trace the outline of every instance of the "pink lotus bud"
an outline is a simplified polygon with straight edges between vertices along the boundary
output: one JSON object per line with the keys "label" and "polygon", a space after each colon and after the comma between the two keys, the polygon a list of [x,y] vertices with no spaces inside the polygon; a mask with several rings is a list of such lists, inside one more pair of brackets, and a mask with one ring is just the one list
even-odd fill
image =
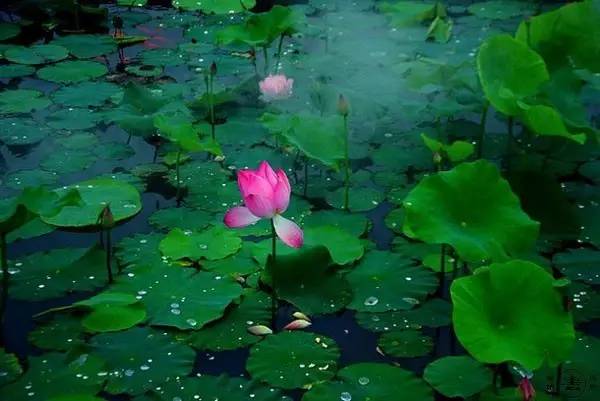
{"label": "pink lotus bud", "polygon": [[529,401],[535,398],[535,393],[536,393],[534,388],[529,378],[525,377],[523,378],[522,378],[519,384],[519,389],[522,395],[522,397],[524,401]]}
{"label": "pink lotus bud", "polygon": [[338,100],[337,106],[337,110],[339,114],[345,117],[348,116],[349,112],[349,105],[344,96],[340,94]]}
{"label": "pink lotus bud", "polygon": [[310,326],[311,324],[308,320],[298,319],[291,322],[284,327],[284,330],[298,330],[306,328]]}

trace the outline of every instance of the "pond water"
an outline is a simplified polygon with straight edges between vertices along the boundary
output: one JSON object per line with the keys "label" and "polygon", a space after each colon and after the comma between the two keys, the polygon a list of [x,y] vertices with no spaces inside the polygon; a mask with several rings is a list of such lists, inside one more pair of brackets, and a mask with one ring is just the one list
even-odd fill
{"label": "pond water", "polygon": [[[0,16],[0,207],[0,233],[6,238],[0,363],[0,400],[224,400],[378,401],[451,399],[528,400],[528,383],[537,389],[537,399],[598,400],[597,329],[600,244],[598,121],[600,54],[599,5],[591,0],[567,9],[547,35],[544,16],[562,12],[563,2],[314,0],[281,2],[217,1],[163,1],[123,1],[80,8],[57,5],[52,18],[32,6],[10,1]],[[230,228],[223,222],[228,209],[245,204],[254,213],[263,206],[240,194],[235,176],[244,169],[257,169],[263,160],[290,179],[290,204],[281,215],[299,225],[305,238],[299,250],[284,244],[294,240],[278,228],[278,239],[266,218],[244,228]],[[287,78],[269,87],[269,79],[281,75]],[[273,286],[279,299],[273,319]],[[265,191],[263,178],[250,190]],[[283,190],[272,182],[267,192]]]}

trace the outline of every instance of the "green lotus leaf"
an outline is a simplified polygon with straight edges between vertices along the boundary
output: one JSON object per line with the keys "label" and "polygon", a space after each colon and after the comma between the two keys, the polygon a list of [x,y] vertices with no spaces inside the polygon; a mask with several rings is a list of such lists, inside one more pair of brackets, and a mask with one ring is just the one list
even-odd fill
{"label": "green lotus leaf", "polygon": [[532,14],[535,10],[533,4],[521,1],[507,0],[493,0],[491,1],[487,1],[474,3],[468,6],[468,12],[480,18],[495,20],[504,20],[519,16],[524,16]]}
{"label": "green lotus leaf", "polygon": [[89,61],[63,61],[58,63],[41,68],[37,72],[38,77],[41,79],[57,83],[66,83],[64,84],[76,83],[89,80],[103,76],[108,72],[106,66],[97,62]]}
{"label": "green lotus leaf", "polygon": [[107,35],[74,34],[59,37],[51,42],[51,44],[65,47],[74,56],[79,59],[88,59],[104,55],[109,55],[117,50],[117,46],[115,40],[111,36]]}
{"label": "green lotus leaf", "polygon": [[4,41],[12,38],[15,37],[20,34],[21,30],[21,28],[19,24],[3,22],[1,23],[0,24],[0,41]]}
{"label": "green lotus leaf", "polygon": [[26,76],[31,75],[36,71],[34,67],[26,65],[21,65],[8,64],[4,65],[0,65],[0,79],[9,79],[22,77]]}
{"label": "green lotus leaf", "polygon": [[[377,207],[384,200],[385,196],[382,192],[373,188],[365,187],[351,187],[349,191],[349,210],[353,212],[361,212],[368,211]],[[343,209],[344,206],[345,188],[339,188],[332,192],[328,192],[325,197],[328,204],[337,209]]]}
{"label": "green lotus leaf", "polygon": [[106,253],[101,249],[96,247],[88,248],[67,248],[35,253],[8,262],[12,273],[11,277],[10,296],[17,299],[26,300],[42,300],[54,298],[77,291],[86,291],[93,290],[106,284]]}
{"label": "green lotus leaf", "polygon": [[[0,121],[0,141],[9,146],[32,145],[41,141],[49,135],[50,130],[37,122],[36,121],[22,118],[3,118]],[[38,185],[39,184],[33,181],[32,186]]]}
{"label": "green lotus leaf", "polygon": [[148,0],[117,0],[117,5],[127,7],[144,7],[148,2]]}
{"label": "green lotus leaf", "polygon": [[364,215],[358,214],[351,214],[336,210],[322,210],[311,213],[303,219],[303,225],[305,228],[322,226],[333,226],[343,230],[348,233],[356,237],[360,237],[367,230],[368,220]]}
{"label": "green lotus leaf", "polygon": [[154,117],[154,124],[160,135],[172,142],[182,150],[186,152],[194,152],[207,151],[216,155],[223,155],[219,146],[214,140],[207,140],[205,137],[201,142],[199,129],[190,122],[183,122],[167,118],[163,115],[158,115]]}
{"label": "green lotus leaf", "polygon": [[384,354],[399,358],[411,358],[424,356],[430,353],[434,347],[433,339],[431,337],[424,335],[421,331],[412,329],[407,330],[384,332],[378,342],[379,348]]}
{"label": "green lotus leaf", "polygon": [[534,132],[539,135],[554,136],[560,136],[568,138],[580,144],[586,143],[586,134],[582,131],[573,133],[567,126],[559,112],[553,107],[545,105],[527,105],[524,109],[522,113],[523,122]]}
{"label": "green lotus leaf", "polygon": [[68,108],[56,111],[48,115],[46,121],[48,126],[56,130],[82,130],[94,128],[99,121],[103,119],[103,115],[86,108]]}
{"label": "green lotus leaf", "polygon": [[348,307],[357,311],[372,312],[380,312],[411,309],[414,305],[420,303],[426,296],[437,288],[437,278],[432,272],[420,266],[413,265],[411,261],[393,253],[382,251],[370,251],[361,261],[346,277],[351,286],[354,293],[353,299]]}
{"label": "green lotus leaf", "polygon": [[51,104],[50,100],[43,96],[43,93],[36,90],[24,89],[18,89],[14,90],[6,90],[0,93],[0,114],[25,113],[46,108]]}
{"label": "green lotus leaf", "polygon": [[59,89],[51,95],[54,102],[67,106],[77,107],[96,106],[101,106],[115,98],[123,92],[118,85],[107,82],[81,82],[83,83],[63,87]]}
{"label": "green lotus leaf", "polygon": [[90,167],[96,160],[95,156],[89,149],[62,149],[54,151],[41,161],[40,166],[42,169],[61,175],[83,171]]}
{"label": "green lotus leaf", "polygon": [[175,7],[190,11],[201,11],[207,14],[229,14],[251,9],[255,6],[256,2],[255,0],[203,0],[201,3],[196,0],[172,0],[172,5]]}
{"label": "green lotus leaf", "polygon": [[28,359],[28,369],[18,380],[3,387],[1,391],[3,398],[13,401],[22,401],[35,399],[48,400],[55,397],[79,394],[96,395],[101,389],[105,378],[97,375],[104,367],[104,363],[97,356],[83,354],[73,360],[61,353],[47,353],[40,356],[33,356]]}
{"label": "green lotus leaf", "polygon": [[96,396],[81,394],[72,394],[70,395],[62,395],[50,398],[46,401],[103,401],[103,398],[96,397]]}
{"label": "green lotus leaf", "polygon": [[403,204],[405,210],[404,233],[410,236],[431,244],[450,244],[464,261],[474,262],[488,259],[497,260],[506,260],[510,255],[529,250],[537,238],[539,228],[539,224],[528,217],[521,209],[519,200],[513,193],[509,185],[501,176],[497,168],[485,159],[470,163],[464,163],[448,171],[441,172],[424,178],[406,197]]}
{"label": "green lotus leaf", "polygon": [[453,398],[456,397],[467,398],[481,392],[492,384],[492,373],[487,367],[468,356],[448,356],[436,360],[427,365],[424,371],[423,378],[437,391],[447,397]]}
{"label": "green lotus leaf", "polygon": [[302,401],[326,401],[342,399],[349,400],[365,400],[390,401],[397,400],[400,394],[403,401],[434,401],[433,392],[424,381],[411,372],[398,367],[381,363],[360,363],[347,366],[339,371],[335,380],[322,383],[315,385],[303,396]]}
{"label": "green lotus leaf", "polygon": [[163,255],[176,260],[186,258],[194,260],[206,259],[211,260],[215,260],[224,258],[237,252],[241,247],[242,241],[235,231],[227,229],[221,226],[216,226],[204,230],[200,232],[185,231],[178,228],[171,230],[167,236],[160,242],[160,250]]}
{"label": "green lotus leaf", "polygon": [[183,207],[171,208],[161,209],[152,214],[149,218],[149,223],[159,229],[168,229],[179,228],[185,230],[201,230],[207,227],[215,219],[212,215],[204,211],[200,210]]}
{"label": "green lotus leaf", "polygon": [[141,65],[131,65],[126,67],[126,71],[131,74],[137,76],[145,78],[154,78],[158,77],[163,74],[164,71],[162,66],[156,66],[143,64]]}
{"label": "green lotus leaf", "polygon": [[249,242],[245,242],[241,250],[235,254],[219,260],[207,260],[203,261],[202,266],[203,269],[217,274],[230,276],[237,279],[241,276],[246,276],[250,274],[255,273],[261,269],[261,267],[252,256],[252,247],[248,244],[254,244]]}
{"label": "green lotus leaf", "polygon": [[23,371],[18,359],[14,354],[7,353],[3,348],[0,348],[0,386],[4,386],[6,384],[16,380],[22,373]]}
{"label": "green lotus leaf", "polygon": [[224,277],[208,272],[198,272],[194,269],[164,266],[138,267],[130,274],[119,276],[111,291],[135,295],[146,308],[148,315],[148,320],[151,325],[176,327],[180,329],[199,329],[206,324],[221,317],[229,304],[240,297],[242,290],[239,284],[229,277]]}
{"label": "green lotus leaf", "polygon": [[93,337],[90,342],[94,355],[104,359],[107,363],[107,370],[112,374],[99,378],[106,381],[105,391],[111,394],[117,394],[126,393],[132,395],[141,394],[148,390],[153,389],[175,376],[185,376],[191,372],[194,363],[195,353],[191,348],[175,341],[169,336],[157,331],[147,328],[133,328],[126,331],[100,334]]}
{"label": "green lotus leaf", "polygon": [[81,346],[85,343],[84,330],[81,324],[80,318],[70,314],[53,314],[52,319],[37,325],[28,335],[28,340],[37,347],[44,350],[67,351]]}
{"label": "green lotus leaf", "polygon": [[236,401],[250,399],[254,399],[264,401],[292,401],[289,397],[283,396],[281,391],[265,386],[254,380],[251,381],[241,377],[229,377],[225,375],[218,376],[204,375],[196,377],[177,378],[161,386],[159,390],[155,389],[152,393],[152,399],[159,401],[171,401],[179,399],[186,400],[198,399],[205,400]]}
{"label": "green lotus leaf", "polygon": [[301,15],[297,13],[291,8],[279,5],[275,5],[268,12],[252,15],[246,19],[243,23],[235,25],[230,25],[217,32],[215,39],[217,43],[221,45],[236,44],[245,44],[253,47],[260,46],[267,46],[277,38],[283,35],[290,35],[296,32],[301,21]]}
{"label": "green lotus leaf", "polygon": [[[553,276],[534,263],[518,260],[503,263],[497,263],[484,267],[478,268],[472,276],[459,278],[452,283],[451,290],[452,301],[454,306],[453,315],[454,328],[458,339],[468,352],[479,361],[485,363],[517,362],[529,370],[534,370],[546,363],[550,366],[555,366],[569,357],[575,338],[572,317],[564,308],[561,295],[555,286]],[[540,327],[544,327],[544,336],[539,335]]]}
{"label": "green lotus leaf", "polygon": [[71,307],[88,309],[89,313],[82,319],[81,324],[89,332],[109,332],[125,330],[130,328],[144,321],[146,317],[146,311],[143,305],[131,294],[110,291],[101,293],[88,299],[74,303]]}
{"label": "green lotus leaf", "polygon": [[68,57],[68,50],[62,46],[47,44],[49,45],[34,45],[30,47],[18,47],[7,50],[4,54],[4,57],[8,60],[14,63],[33,65],[37,65],[50,63],[62,60]]}
{"label": "green lotus leaf", "polygon": [[448,20],[438,17],[436,17],[432,22],[428,29],[427,34],[428,39],[438,43],[448,43],[452,35],[453,25],[452,20]]}
{"label": "green lotus leaf", "polygon": [[364,252],[364,248],[360,240],[343,230],[334,226],[321,226],[317,227],[304,229],[305,246],[324,246],[328,249],[334,263],[341,265],[349,264],[361,258]]}
{"label": "green lotus leaf", "polygon": [[441,153],[447,157],[451,162],[455,163],[460,162],[470,157],[474,152],[474,146],[472,143],[465,141],[455,141],[449,145],[443,144],[443,143],[429,137],[424,132],[421,136],[426,146],[434,153]]}
{"label": "green lotus leaf", "polygon": [[339,272],[331,264],[331,258],[327,248],[320,246],[315,246],[296,251],[287,255],[278,253],[274,264],[270,258],[261,280],[273,286],[273,269],[275,269],[275,278],[274,283],[276,291],[278,297],[289,302],[305,313],[309,314],[328,313],[336,312],[348,304],[351,298],[351,290],[349,284]]}
{"label": "green lotus leaf", "polygon": [[405,27],[419,24],[425,21],[432,20],[437,17],[446,18],[446,12],[444,7],[441,3],[437,2],[400,1],[392,3],[384,2],[376,6],[380,11],[388,16],[392,25],[399,27]]}
{"label": "green lotus leaf", "polygon": [[248,333],[248,328],[256,325],[270,325],[271,321],[271,303],[270,296],[262,292],[250,289],[245,291],[240,303],[231,310],[227,312],[223,318],[204,327],[200,330],[194,333],[189,339],[189,344],[201,350],[223,351],[241,348],[255,343],[259,341],[261,337]]}
{"label": "green lotus leaf", "polygon": [[593,285],[600,284],[600,278],[597,270],[600,260],[600,251],[582,248],[580,249],[569,249],[564,252],[558,253],[554,255],[552,262],[557,267],[560,272],[571,280],[576,281],[581,281]]}
{"label": "green lotus leaf", "polygon": [[123,222],[131,218],[140,212],[142,207],[139,191],[131,185],[118,180],[107,178],[99,178],[86,181],[55,191],[60,195],[72,189],[78,189],[82,201],[76,205],[64,207],[60,212],[53,216],[42,218],[46,223],[63,229],[95,229],[99,227],[98,217],[104,208],[109,205],[115,223]]}
{"label": "green lotus leaf", "polygon": [[[519,103],[527,98],[536,94],[544,82],[548,81],[549,75],[544,61],[540,55],[523,43],[508,35],[504,34],[491,37],[482,44],[479,50],[477,58],[477,68],[485,96],[496,109],[509,116],[514,116],[520,113]],[[498,59],[504,60],[498,64]]]}
{"label": "green lotus leaf", "polygon": [[272,386],[285,389],[306,388],[334,377],[337,369],[337,363],[340,353],[337,345],[332,339],[312,333],[297,331],[286,331],[268,336],[262,341],[251,347],[249,357],[246,364],[246,368],[252,378],[265,382]]}
{"label": "green lotus leaf", "polygon": [[390,330],[396,330],[412,328],[419,328],[422,326],[436,328],[446,326],[451,324],[452,307],[448,302],[438,298],[434,298],[413,309],[408,310],[392,311],[380,313],[362,312],[358,312],[355,316],[357,322],[360,326],[372,331],[379,332],[386,332]]}

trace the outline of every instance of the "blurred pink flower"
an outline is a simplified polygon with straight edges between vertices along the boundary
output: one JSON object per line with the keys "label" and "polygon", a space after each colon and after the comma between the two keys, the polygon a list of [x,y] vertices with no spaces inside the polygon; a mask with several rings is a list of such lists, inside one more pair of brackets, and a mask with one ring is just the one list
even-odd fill
{"label": "blurred pink flower", "polygon": [[267,162],[263,160],[257,170],[246,169],[237,172],[238,184],[245,206],[234,207],[226,212],[224,219],[224,223],[231,228],[243,227],[254,223],[263,218],[272,219],[276,234],[284,243],[291,247],[298,248],[303,245],[303,232],[295,223],[281,216],[286,210],[289,204],[291,189],[288,179],[284,171],[279,169],[275,172]]}
{"label": "blurred pink flower", "polygon": [[263,80],[259,82],[259,87],[262,95],[261,98],[267,102],[289,98],[292,94],[293,84],[294,80],[281,74],[282,75],[269,75]]}
{"label": "blurred pink flower", "polygon": [[521,393],[522,397],[524,401],[529,401],[535,398],[535,394],[536,394],[535,390],[529,378],[525,377],[523,378],[522,378],[519,384],[519,389]]}

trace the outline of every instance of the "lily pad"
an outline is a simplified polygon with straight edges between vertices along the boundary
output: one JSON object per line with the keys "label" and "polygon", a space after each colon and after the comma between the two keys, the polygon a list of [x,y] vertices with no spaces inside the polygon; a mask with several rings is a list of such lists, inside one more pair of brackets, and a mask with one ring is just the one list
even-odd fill
{"label": "lily pad", "polygon": [[600,279],[598,269],[600,261],[600,251],[589,249],[570,249],[565,252],[555,254],[553,258],[553,263],[560,271],[560,272],[573,281],[580,281],[593,285],[600,284]]}
{"label": "lily pad", "polygon": [[423,377],[432,387],[445,396],[452,398],[456,397],[467,398],[481,392],[492,384],[492,372],[487,367],[468,356],[448,356],[436,360],[427,365],[424,371]]}
{"label": "lily pad", "polygon": [[[453,317],[455,331],[458,339],[471,355],[482,363],[499,363],[507,361],[515,361],[530,370],[534,370],[546,363],[550,366],[555,366],[569,357],[575,338],[572,317],[564,308],[561,295],[554,285],[554,278],[545,270],[534,263],[518,260],[503,263],[496,263],[489,266],[478,268],[472,276],[459,278],[452,283],[451,290],[452,301],[454,306]],[[539,336],[539,328],[544,327],[545,336]]]}
{"label": "lily pad", "polygon": [[85,307],[90,309],[90,313],[81,321],[82,326],[89,332],[108,332],[126,330],[144,321],[146,317],[146,311],[143,305],[131,294],[119,293],[111,291],[107,291],[85,300],[74,303],[73,307]]}
{"label": "lily pad", "polygon": [[0,386],[4,386],[4,385],[13,381],[19,377],[23,373],[21,366],[17,357],[13,354],[7,353],[4,349],[0,348]]}
{"label": "lily pad", "polygon": [[132,395],[140,394],[156,387],[167,381],[173,376],[185,376],[191,372],[195,358],[195,352],[187,346],[178,343],[169,336],[148,328],[134,328],[123,332],[98,334],[89,341],[94,354],[107,361],[107,371],[111,373],[101,379],[106,381],[105,391],[111,394],[117,394],[126,393]]}
{"label": "lily pad", "polygon": [[99,178],[86,181],[55,191],[59,194],[74,188],[80,192],[81,202],[77,205],[64,207],[58,214],[44,219],[46,223],[63,229],[96,229],[99,225],[98,217],[105,206],[109,204],[115,224],[131,218],[141,211],[141,201],[139,192],[132,185],[116,180],[105,178]]}
{"label": "lily pad", "polygon": [[433,244],[450,244],[456,251],[462,260],[473,262],[489,259],[503,261],[511,255],[529,250],[538,236],[539,223],[531,219],[521,209],[519,200],[513,193],[507,181],[502,178],[497,168],[488,161],[480,160],[475,162],[461,164],[453,169],[425,177],[409,194],[404,201],[404,233],[411,237]]}
{"label": "lily pad", "polygon": [[356,237],[360,237],[367,230],[368,224],[368,220],[364,215],[356,214],[351,214],[336,210],[322,210],[311,213],[303,219],[303,225],[305,228],[321,226],[332,226],[337,227]]}
{"label": "lily pad", "polygon": [[105,65],[92,61],[63,61],[56,64],[44,67],[37,71],[37,75],[41,79],[57,83],[67,83],[65,84],[76,83],[86,81],[105,75],[108,71]]}
{"label": "lily pad", "polygon": [[37,65],[50,63],[62,60],[68,57],[68,50],[62,46],[47,44],[49,45],[34,45],[30,47],[18,47],[7,50],[4,54],[4,57],[8,60],[15,63],[31,65]]}
{"label": "lily pad", "polygon": [[149,219],[150,224],[160,229],[168,229],[179,228],[183,230],[201,230],[205,228],[214,220],[214,216],[204,211],[182,207],[177,208],[169,208],[159,210],[151,215]]}
{"label": "lily pad", "polygon": [[386,332],[390,330],[396,330],[412,328],[419,328],[422,326],[436,328],[450,325],[452,321],[452,305],[446,301],[439,298],[434,298],[413,309],[407,310],[383,312],[381,313],[359,312],[355,316],[358,324],[366,329],[378,332]]}
{"label": "lily pad", "polygon": [[119,86],[108,82],[82,82],[82,83],[70,86],[66,86],[61,88],[52,94],[52,98],[55,103],[59,103],[63,105],[75,107],[97,106],[101,106],[112,99],[118,96],[122,91]]}
{"label": "lily pad", "polygon": [[[32,145],[41,141],[49,135],[50,130],[37,122],[36,121],[22,118],[3,118],[0,121],[0,141],[9,146]],[[34,181],[33,186],[38,185]]]}
{"label": "lily pad", "polygon": [[420,266],[413,265],[411,261],[393,253],[382,251],[370,251],[363,259],[346,277],[351,286],[354,293],[353,299],[348,307],[357,311],[372,312],[380,312],[410,309],[423,300],[426,296],[437,288],[438,282],[435,274]]}
{"label": "lily pad", "polygon": [[45,97],[42,92],[36,90],[22,89],[18,89],[14,90],[6,90],[0,93],[0,114],[25,113],[46,108],[51,104],[50,100]]}
{"label": "lily pad", "polygon": [[48,126],[56,130],[81,130],[90,129],[96,126],[97,123],[103,118],[102,114],[94,112],[93,110],[81,108],[68,108],[66,109],[58,110],[48,115],[46,122]]}
{"label": "lily pad", "polygon": [[204,0],[200,2],[196,0],[172,0],[172,5],[175,7],[190,11],[201,11],[207,14],[229,14],[239,12],[253,8],[256,4],[255,0]]}
{"label": "lily pad", "polygon": [[0,79],[9,79],[22,77],[26,76],[31,75],[36,71],[34,67],[26,65],[18,65],[8,64],[6,65],[0,65]]}
{"label": "lily pad", "polygon": [[20,34],[21,30],[21,29],[20,25],[13,23],[1,22],[0,25],[0,41],[4,41],[12,38],[15,37]]}
{"label": "lily pad", "polygon": [[186,258],[197,260],[204,258],[210,260],[216,260],[224,258],[237,252],[241,247],[242,242],[238,235],[233,231],[220,226],[216,227],[212,227],[200,232],[185,231],[178,228],[171,230],[167,236],[160,242],[160,249],[163,255],[176,260]]}
{"label": "lily pad", "polygon": [[147,309],[149,323],[153,325],[176,327],[180,329],[199,329],[206,324],[221,317],[228,305],[240,297],[242,290],[239,284],[229,277],[224,277],[208,272],[198,272],[194,269],[188,268],[164,266],[138,267],[130,274],[119,277],[111,291],[135,295]]}
{"label": "lily pad", "polygon": [[69,314],[53,314],[52,319],[37,326],[28,336],[29,341],[38,348],[46,350],[63,351],[67,351],[85,344],[85,340],[80,319]]}
{"label": "lily pad", "polygon": [[535,10],[532,4],[526,2],[510,0],[494,0],[490,1],[480,2],[469,5],[468,12],[480,18],[495,20],[501,20],[508,19],[519,16],[524,16],[532,14]]}
{"label": "lily pad", "polygon": [[[383,193],[373,188],[361,187],[351,187],[349,191],[349,209],[353,212],[361,212],[368,211],[377,207],[384,200],[385,196]],[[345,188],[339,188],[332,192],[328,192],[325,197],[328,204],[337,209],[343,209],[344,206]]]}
{"label": "lily pad", "polygon": [[328,249],[334,263],[341,265],[349,264],[361,258],[364,252],[364,248],[360,240],[343,230],[334,226],[322,226],[313,228],[306,228],[304,231],[305,246],[324,246]]}
{"label": "lily pad", "polygon": [[114,52],[118,49],[115,40],[111,36],[107,35],[73,34],[60,37],[52,41],[51,44],[65,47],[74,56],[79,59],[87,59],[109,54]]}
{"label": "lily pad", "polygon": [[434,347],[433,339],[418,330],[408,329],[410,330],[393,331],[387,332],[382,335],[378,342],[378,346],[384,354],[399,358],[411,358],[424,356],[430,353]]}
{"label": "lily pad", "polygon": [[403,401],[434,401],[432,389],[421,379],[411,372],[398,367],[381,363],[360,363],[347,366],[339,371],[335,380],[322,383],[315,385],[303,396],[302,401],[360,400],[389,401],[397,400],[400,394]]}
{"label": "lily pad", "polygon": [[250,353],[246,367],[252,378],[265,382],[272,386],[285,389],[307,388],[320,382],[331,379],[335,375],[337,368],[337,361],[340,355],[338,347],[332,339],[312,333],[296,331],[286,331],[274,335],[270,335],[250,349]]}

